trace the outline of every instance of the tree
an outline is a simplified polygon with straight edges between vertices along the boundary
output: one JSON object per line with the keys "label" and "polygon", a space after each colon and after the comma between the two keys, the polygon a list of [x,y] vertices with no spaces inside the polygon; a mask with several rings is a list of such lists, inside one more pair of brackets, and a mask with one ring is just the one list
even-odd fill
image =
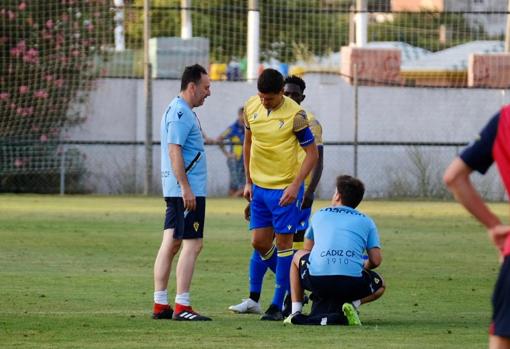
{"label": "tree", "polygon": [[[64,127],[82,122],[83,118],[75,104],[84,101],[98,72],[94,70],[93,57],[102,45],[108,42],[113,29],[108,0],[47,0],[43,1],[15,0],[3,0],[0,6],[0,97],[0,191],[36,191],[41,192],[54,191],[60,167],[61,150],[56,143],[62,138]],[[82,156],[75,150],[68,150],[66,170],[75,172]]]}

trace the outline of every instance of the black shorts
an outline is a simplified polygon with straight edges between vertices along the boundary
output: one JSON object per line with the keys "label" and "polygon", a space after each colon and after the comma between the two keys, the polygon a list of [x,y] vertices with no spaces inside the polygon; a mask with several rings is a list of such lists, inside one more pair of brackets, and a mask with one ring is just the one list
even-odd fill
{"label": "black shorts", "polygon": [[203,232],[205,217],[205,204],[206,202],[205,197],[196,197],[196,207],[194,211],[188,211],[184,209],[184,205],[182,197],[165,197],[166,207],[166,213],[164,225],[164,230],[169,229],[174,229],[173,237],[178,240],[185,239],[196,239],[203,238]]}
{"label": "black shorts", "polygon": [[492,322],[490,330],[490,334],[502,337],[510,338],[510,256],[505,257],[503,265],[502,265],[492,298],[493,310]]}
{"label": "black shorts", "polygon": [[350,302],[364,298],[374,293],[384,285],[384,280],[379,274],[371,270],[363,270],[361,277],[355,277],[339,275],[323,276],[316,276],[310,275],[308,267],[309,263],[309,253],[300,258],[299,268],[301,283],[303,288],[312,292],[316,298],[330,300],[337,304],[342,304],[346,302]]}

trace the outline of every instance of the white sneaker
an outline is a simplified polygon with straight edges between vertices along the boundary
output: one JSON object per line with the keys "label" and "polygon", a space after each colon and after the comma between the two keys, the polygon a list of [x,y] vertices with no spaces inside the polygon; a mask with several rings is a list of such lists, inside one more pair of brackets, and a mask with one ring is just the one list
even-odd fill
{"label": "white sneaker", "polygon": [[229,308],[228,309],[236,313],[251,313],[258,314],[262,313],[261,308],[259,303],[252,300],[253,299],[247,298],[249,299],[243,299],[242,302],[236,305],[229,306]]}

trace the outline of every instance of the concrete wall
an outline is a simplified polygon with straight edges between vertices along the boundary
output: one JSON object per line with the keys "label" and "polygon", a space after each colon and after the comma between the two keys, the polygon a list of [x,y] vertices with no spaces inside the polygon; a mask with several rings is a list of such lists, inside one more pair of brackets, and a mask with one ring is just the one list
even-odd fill
{"label": "concrete wall", "polygon": [[[510,102],[510,91],[474,89],[444,89],[381,87],[359,87],[359,140],[375,142],[389,141],[396,142],[466,142],[474,138],[480,129],[502,104]],[[89,116],[84,124],[69,131],[68,138],[74,140],[111,141],[144,141],[145,131],[143,81],[131,79],[105,79],[99,81],[97,90],[93,91],[86,109]],[[440,187],[440,174],[458,150],[450,148],[413,148],[398,146],[394,147],[363,147],[359,148],[358,175],[367,183],[367,195],[379,196],[394,192],[398,194],[399,185],[418,186],[421,177],[427,177]],[[303,106],[316,114],[323,126],[325,141],[353,141],[354,89],[336,75],[309,74],[304,77],[307,84],[306,97]],[[143,146],[80,146],[81,150],[87,154],[90,186],[93,191],[105,193],[141,190],[144,167]],[[243,82],[213,82],[211,89],[212,93],[203,106],[195,110],[206,133],[213,138],[221,133],[227,125],[235,119],[237,110],[248,97],[256,93],[256,84]],[[353,173],[353,151],[351,146],[328,146],[325,150],[325,167],[319,190],[319,196],[329,197],[335,176],[340,173]],[[223,195],[227,192],[228,174],[225,159],[216,146],[209,146],[207,150],[209,173],[209,191],[211,195]],[[159,127],[161,116],[169,102],[179,91],[179,81],[155,80],[154,84],[153,127],[154,139],[159,141]],[[495,176],[492,174],[480,181],[488,193],[498,197],[502,195]],[[154,184],[159,191],[159,147],[154,147]],[[428,169],[418,169],[420,161],[430,165]]]}

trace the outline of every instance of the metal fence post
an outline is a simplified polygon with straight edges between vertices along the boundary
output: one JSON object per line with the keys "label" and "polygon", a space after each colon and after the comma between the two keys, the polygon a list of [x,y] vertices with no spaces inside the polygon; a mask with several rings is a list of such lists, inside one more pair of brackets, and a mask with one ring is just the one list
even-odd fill
{"label": "metal fence post", "polygon": [[354,68],[353,74],[354,86],[354,129],[353,152],[354,150],[353,159],[353,169],[354,177],[358,177],[358,134],[359,128],[358,124],[359,118],[359,106],[358,85],[357,64],[354,64],[353,68]]}
{"label": "metal fence post", "polygon": [[65,193],[65,165],[66,149],[65,145],[61,145],[61,153],[60,172],[60,195],[62,195],[62,197]]}
{"label": "metal fence post", "polygon": [[152,69],[149,57],[149,43],[151,26],[150,17],[151,0],[144,0],[144,86],[145,108],[145,165],[144,192],[145,195],[149,195],[152,191],[153,156],[152,147],[153,138],[152,131]]}

